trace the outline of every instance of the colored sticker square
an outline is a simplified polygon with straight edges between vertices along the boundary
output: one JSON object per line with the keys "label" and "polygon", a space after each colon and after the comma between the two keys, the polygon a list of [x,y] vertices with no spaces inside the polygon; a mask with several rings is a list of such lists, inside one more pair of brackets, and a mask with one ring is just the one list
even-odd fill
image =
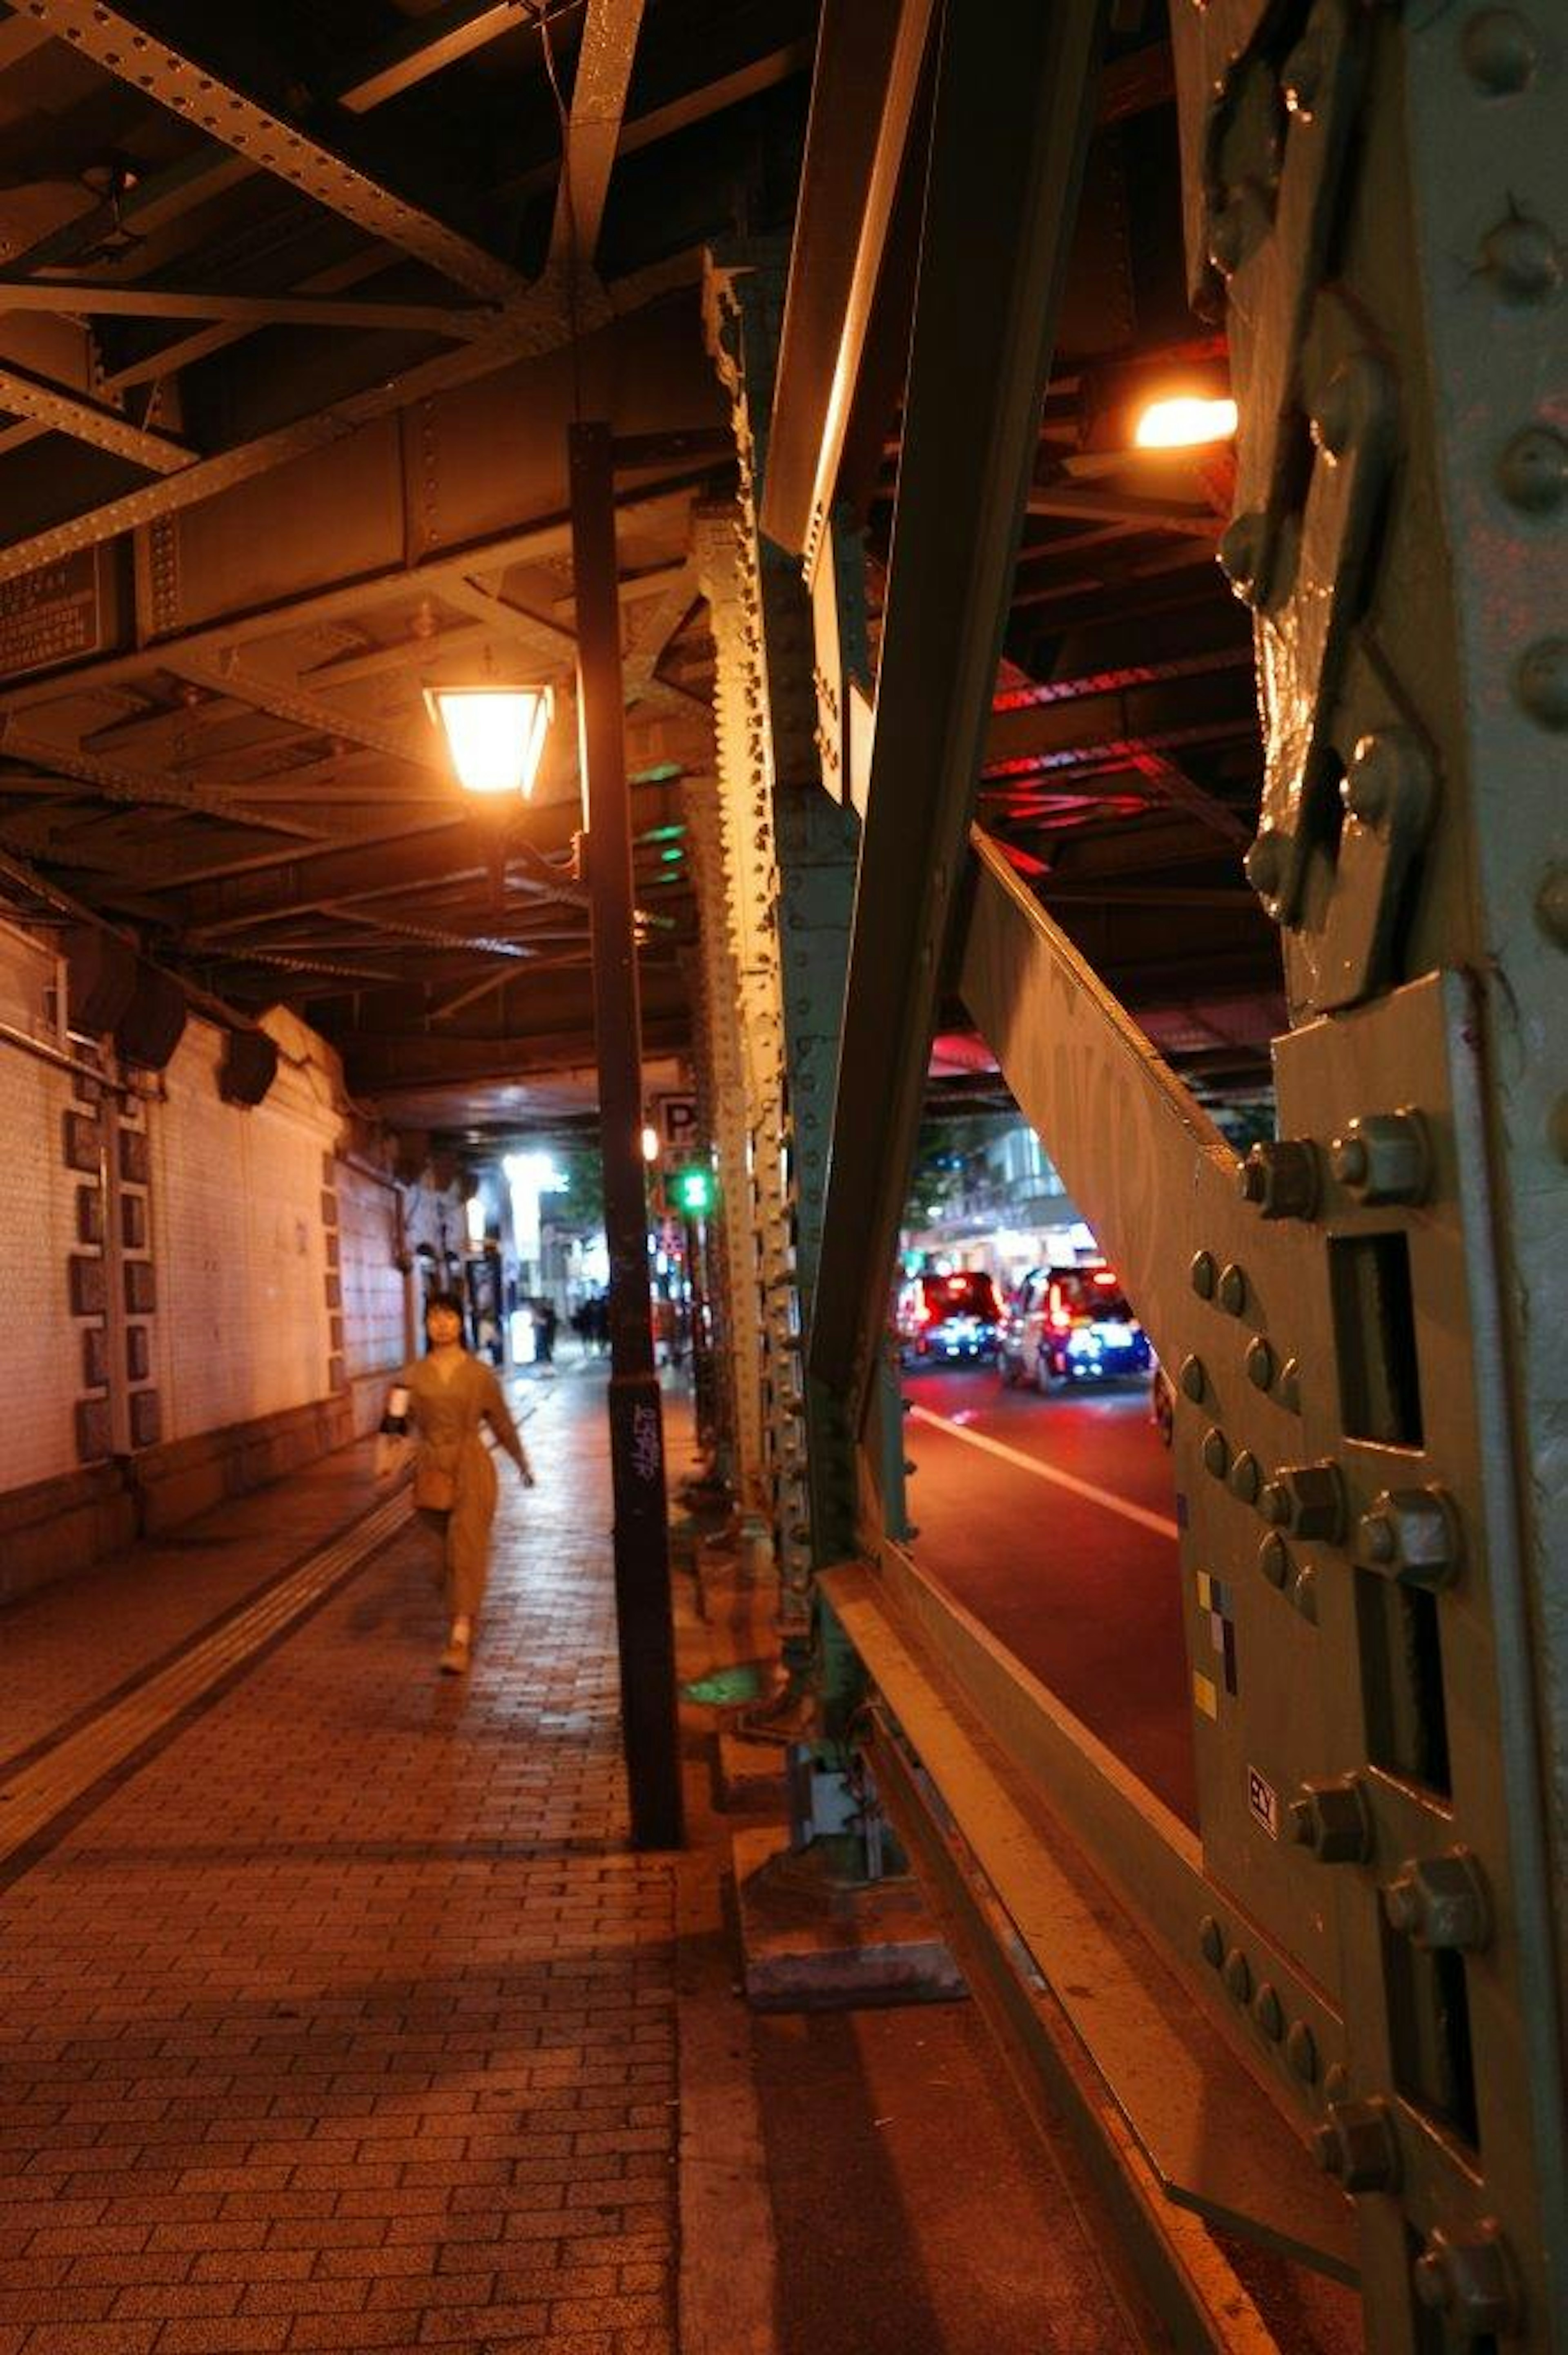
{"label": "colored sticker square", "polygon": [[1224,1686],[1227,1692],[1234,1695],[1238,1691],[1236,1655],[1235,1629],[1233,1622],[1226,1620],[1222,1623],[1224,1630],[1224,1641],[1223,1645]]}
{"label": "colored sticker square", "polygon": [[1209,1572],[1199,1571],[1196,1574],[1196,1590],[1199,1607],[1206,1611],[1212,1608],[1212,1582]]}
{"label": "colored sticker square", "polygon": [[1192,1689],[1195,1706],[1211,1720],[1217,1720],[1217,1708],[1218,1697],[1215,1686],[1210,1678],[1195,1671],[1192,1677]]}
{"label": "colored sticker square", "polygon": [[1211,1647],[1215,1654],[1223,1655],[1225,1649],[1225,1632],[1227,1624],[1217,1612],[1210,1612],[1209,1623]]}

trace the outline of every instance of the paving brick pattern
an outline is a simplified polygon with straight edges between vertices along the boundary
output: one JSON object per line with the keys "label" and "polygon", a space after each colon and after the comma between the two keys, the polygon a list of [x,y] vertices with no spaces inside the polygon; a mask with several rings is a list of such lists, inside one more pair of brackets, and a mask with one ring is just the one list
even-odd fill
{"label": "paving brick pattern", "polygon": [[31,1747],[259,1589],[286,1565],[369,1506],[379,1494],[372,1474],[372,1442],[364,1442],[306,1467],[289,1480],[200,1515],[165,1540],[137,1546],[67,1583],[38,1588],[0,1610],[0,1763]]}
{"label": "paving brick pattern", "polygon": [[570,1377],[554,1386],[529,1432],[541,1487],[526,1496],[506,1476],[491,1606],[468,1684],[435,1676],[441,1627],[421,1536],[411,1532],[0,1894],[0,2355],[165,2355],[281,2349],[552,2349],[552,2355],[671,2355],[675,2146],[673,1873],[666,1860],[628,1855],[619,1759],[600,1382]]}

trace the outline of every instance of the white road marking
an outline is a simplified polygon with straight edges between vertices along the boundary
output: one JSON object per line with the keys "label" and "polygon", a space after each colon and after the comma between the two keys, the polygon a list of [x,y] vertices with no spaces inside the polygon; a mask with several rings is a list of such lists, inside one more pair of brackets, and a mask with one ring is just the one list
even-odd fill
{"label": "white road marking", "polygon": [[928,1423],[1009,1464],[1076,1495],[1161,1536],[1176,1540],[1180,1533],[1175,1521],[1013,1448],[989,1436],[916,1404],[908,1409],[912,1417]]}

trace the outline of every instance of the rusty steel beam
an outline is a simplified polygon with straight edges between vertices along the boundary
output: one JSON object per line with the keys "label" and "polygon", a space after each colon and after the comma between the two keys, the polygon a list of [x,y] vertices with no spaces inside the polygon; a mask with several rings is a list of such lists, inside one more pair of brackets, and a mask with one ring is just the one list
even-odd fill
{"label": "rusty steel beam", "polygon": [[0,410],[36,423],[41,432],[56,431],[122,458],[165,477],[193,467],[201,453],[169,435],[138,427],[115,409],[9,361],[0,366]]}
{"label": "rusty steel beam", "polygon": [[[642,16],[643,0],[588,0],[565,137],[560,183],[549,250],[550,262],[584,270],[592,267],[620,133],[634,53]],[[542,19],[539,37],[547,45],[553,37]]]}
{"label": "rusty steel beam", "polygon": [[213,661],[195,655],[159,654],[158,666],[215,695],[313,732],[344,740],[411,766],[450,776],[449,767],[431,731],[389,729],[287,680],[273,678],[241,663],[235,653],[228,650]]}
{"label": "rusty steel beam", "polygon": [[1062,0],[1044,12],[1030,0],[1001,0],[987,11],[948,10],[943,24],[905,416],[904,447],[883,634],[877,712],[834,1114],[826,1220],[810,1352],[811,1375],[844,1401],[853,1429],[865,1414],[881,1354],[890,1277],[923,1095],[938,989],[991,708],[1090,128],[1107,16],[1106,0]]}
{"label": "rusty steel beam", "polygon": [[176,117],[371,236],[410,254],[460,285],[496,302],[516,302],[526,291],[525,282],[498,257],[380,183],[178,50],[132,14],[104,0],[29,0],[28,12],[36,22],[132,89],[163,105]]}
{"label": "rusty steel beam", "polygon": [[933,0],[830,0],[821,31],[779,368],[761,525],[779,545],[810,561],[832,505],[858,374],[866,345],[931,26]]}
{"label": "rusty steel beam", "polygon": [[177,783],[160,771],[129,768],[24,728],[13,719],[0,720],[0,754],[88,785],[98,797],[139,807],[177,809],[252,826],[308,841],[332,840],[330,830],[270,811],[254,810],[241,799],[233,799],[207,788]]}
{"label": "rusty steel beam", "polygon": [[112,284],[85,278],[35,279],[12,272],[0,273],[0,310],[61,314],[72,317],[110,315],[232,324],[245,331],[262,326],[298,325],[424,333],[460,342],[483,335],[497,324],[498,309],[489,303],[458,306],[388,302],[374,298],[341,299],[291,293],[262,295],[156,285]]}
{"label": "rusty steel beam", "polygon": [[[0,547],[0,581],[17,577],[71,552],[210,498],[217,493],[343,439],[364,423],[497,371],[512,361],[556,351],[669,286],[671,272],[662,265],[617,285],[617,298],[584,296],[568,315],[552,284],[500,314],[503,325],[458,348],[336,400],[331,406],[201,460],[174,475]],[[648,487],[629,496],[647,496]]]}

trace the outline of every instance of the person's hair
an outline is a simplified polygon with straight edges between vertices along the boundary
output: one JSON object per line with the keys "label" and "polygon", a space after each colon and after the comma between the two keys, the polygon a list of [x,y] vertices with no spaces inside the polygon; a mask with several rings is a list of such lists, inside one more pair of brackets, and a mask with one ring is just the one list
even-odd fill
{"label": "person's hair", "polygon": [[425,1302],[424,1319],[427,1326],[432,1314],[441,1312],[449,1313],[458,1319],[461,1327],[463,1321],[463,1305],[460,1296],[451,1291],[439,1291],[431,1294]]}

